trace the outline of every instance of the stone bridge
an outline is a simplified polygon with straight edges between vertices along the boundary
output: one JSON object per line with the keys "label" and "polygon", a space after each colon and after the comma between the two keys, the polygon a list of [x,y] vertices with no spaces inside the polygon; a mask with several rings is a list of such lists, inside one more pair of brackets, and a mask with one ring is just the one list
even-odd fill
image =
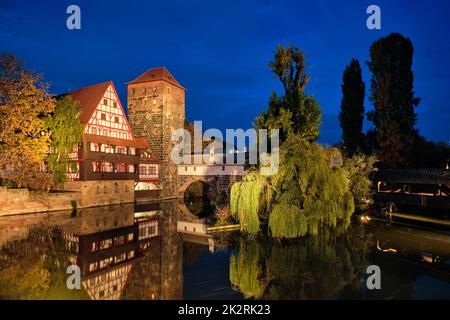
{"label": "stone bridge", "polygon": [[187,165],[179,165],[178,168],[177,191],[177,196],[183,196],[187,188],[193,183],[197,181],[202,181],[206,183],[218,194],[225,193],[228,197],[232,186],[235,182],[240,181],[244,172],[244,166],[242,165],[229,164],[219,165],[210,165],[202,164],[200,165],[191,164]]}

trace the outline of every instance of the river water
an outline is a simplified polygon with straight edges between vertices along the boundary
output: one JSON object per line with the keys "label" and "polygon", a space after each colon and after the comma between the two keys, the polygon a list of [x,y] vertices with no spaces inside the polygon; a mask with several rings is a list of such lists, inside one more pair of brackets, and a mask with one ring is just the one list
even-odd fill
{"label": "river water", "polygon": [[[355,222],[346,234],[338,237],[324,236],[293,241],[276,241],[261,235],[249,237],[236,232],[210,235],[205,232],[205,221],[192,214],[183,202],[175,201],[146,205],[124,205],[84,209],[73,212],[59,212],[0,217],[0,299],[245,299],[450,299],[450,236],[421,230],[372,222],[364,225]],[[379,266],[381,289],[368,289],[367,282],[368,277],[367,268],[372,265]],[[67,266],[76,266],[67,273]],[[76,288],[79,279],[80,290]]]}

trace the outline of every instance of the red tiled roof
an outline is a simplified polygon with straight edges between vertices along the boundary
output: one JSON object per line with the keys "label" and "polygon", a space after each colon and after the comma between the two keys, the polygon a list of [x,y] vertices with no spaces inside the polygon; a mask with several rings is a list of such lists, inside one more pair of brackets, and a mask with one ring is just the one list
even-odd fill
{"label": "red tiled roof", "polygon": [[77,104],[81,112],[80,120],[82,124],[87,124],[92,114],[95,110],[100,102],[103,96],[109,85],[112,85],[112,81],[108,81],[103,83],[93,85],[81,88],[68,93]]}
{"label": "red tiled roof", "polygon": [[127,83],[128,84],[132,84],[145,82],[154,81],[164,80],[186,91],[186,89],[177,82],[177,81],[165,67],[158,67],[160,68],[156,68],[150,69],[145,72],[133,80]]}

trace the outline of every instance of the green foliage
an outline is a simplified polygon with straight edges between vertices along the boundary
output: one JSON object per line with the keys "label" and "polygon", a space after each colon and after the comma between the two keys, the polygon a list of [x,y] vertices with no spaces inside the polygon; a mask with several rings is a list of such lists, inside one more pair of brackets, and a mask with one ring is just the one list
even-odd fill
{"label": "green foliage", "polygon": [[243,293],[245,298],[259,298],[263,295],[265,288],[265,283],[261,281],[262,273],[262,267],[260,263],[262,247],[260,245],[245,241],[241,241],[240,246],[240,254],[230,256],[230,271],[229,273],[230,281],[233,285],[238,287],[241,292]]}
{"label": "green foliage", "polygon": [[321,230],[343,231],[350,225],[350,219],[355,207],[347,171],[342,166],[342,156],[338,149],[332,148],[325,149],[313,141],[318,137],[321,112],[313,97],[303,94],[309,78],[306,72],[304,53],[288,45],[287,49],[278,45],[274,61],[270,63],[271,70],[281,81],[285,90],[285,96],[279,98],[274,92],[269,102],[269,110],[256,118],[256,128],[281,129],[280,162],[279,172],[272,176],[264,177],[255,172],[247,175],[242,182],[232,187],[230,199],[230,209],[235,218],[240,221],[242,229],[251,233],[259,231],[259,219],[266,220],[271,236],[279,238],[295,238],[307,235],[318,235]]}
{"label": "green foliage", "polygon": [[364,136],[362,132],[364,115],[364,108],[365,86],[364,82],[362,78],[361,69],[358,59],[352,59],[349,65],[347,65],[343,73],[342,90],[342,96],[339,119],[342,130],[342,138],[345,151],[353,155],[355,152],[364,150]]}
{"label": "green foliage", "polygon": [[350,183],[350,191],[352,192],[356,207],[360,210],[364,210],[368,208],[373,202],[371,189],[372,183],[370,179],[370,175],[374,169],[374,165],[378,159],[373,155],[369,156],[365,156],[361,154],[356,154],[350,158],[349,158],[344,161],[344,168],[347,172]]}
{"label": "green foliage", "polygon": [[374,138],[374,147],[382,165],[391,168],[399,168],[408,166],[412,159],[411,155],[415,137],[417,133],[415,127],[417,116],[414,109],[420,102],[420,98],[416,97],[413,88],[414,75],[412,70],[413,56],[413,46],[411,40],[397,33],[393,33],[376,41],[370,46],[370,60],[367,65],[372,73],[371,84],[371,95],[370,99],[374,105],[374,110],[367,113],[368,119],[373,122],[375,128],[371,134]]}
{"label": "green foliage", "polygon": [[79,110],[76,104],[70,96],[65,96],[57,101],[55,111],[51,118],[49,120],[49,126],[51,134],[51,152],[48,157],[48,164],[49,168],[53,174],[53,181],[55,185],[62,186],[67,179],[66,171],[70,165],[73,172],[76,170],[76,164],[69,161],[69,154],[75,150],[80,142],[83,131],[83,126],[79,119]]}
{"label": "green foliage", "polygon": [[233,184],[231,191],[230,202],[230,211],[233,218],[240,222],[241,227],[241,231],[252,233],[257,233],[260,229],[260,209],[264,208],[262,205],[267,198],[266,189],[266,183],[264,177],[253,171],[246,175],[243,181]]}
{"label": "green foliage", "polygon": [[[330,149],[326,150],[318,144],[308,142],[297,136],[290,136],[282,146],[280,154],[280,161],[281,165],[278,174],[271,178],[271,182],[277,193],[275,203],[281,206],[280,210],[274,205],[276,216],[269,218],[269,228],[273,236],[289,238],[308,234],[317,235],[322,228],[336,229],[340,224],[345,227],[350,224],[350,217],[354,210],[353,198],[349,189],[349,183],[346,171],[341,167],[336,165],[340,163],[341,156],[337,149]],[[298,234],[293,233],[291,224],[300,223],[297,229]],[[285,209],[290,207],[289,214]],[[303,225],[307,220],[307,228]],[[284,210],[284,219],[281,218]]]}
{"label": "green foliage", "polygon": [[313,141],[319,136],[319,127],[321,123],[321,111],[319,106],[313,96],[304,93],[309,77],[306,72],[307,64],[305,54],[297,48],[292,47],[289,43],[285,49],[282,45],[278,45],[275,55],[274,61],[270,62],[269,66],[271,70],[282,83],[284,90],[284,96],[278,96],[273,92],[269,102],[269,109],[256,118],[255,124],[256,128],[263,128],[270,129],[277,128],[281,129],[280,137],[281,141],[285,140],[290,132],[297,134],[308,140]]}
{"label": "green foliage", "polygon": [[[348,172],[342,165],[342,157],[338,149],[333,148],[325,149],[320,145],[315,143],[310,143],[297,135],[290,135],[282,145],[280,151],[280,168],[276,175],[268,177],[262,177],[257,172],[253,172],[240,183],[233,186],[231,194],[231,213],[243,224],[256,220],[256,213],[263,217],[266,211],[269,217],[268,226],[272,236],[279,238],[294,238],[308,235],[318,235],[321,230],[345,230],[350,224],[351,216],[355,208]],[[257,232],[259,228],[244,228],[249,232]]]}

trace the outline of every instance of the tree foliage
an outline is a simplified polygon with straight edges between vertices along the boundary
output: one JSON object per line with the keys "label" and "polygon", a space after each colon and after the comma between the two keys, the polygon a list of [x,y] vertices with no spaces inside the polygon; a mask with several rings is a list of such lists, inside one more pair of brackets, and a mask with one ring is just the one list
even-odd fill
{"label": "tree foliage", "polygon": [[372,181],[370,180],[370,176],[374,170],[374,166],[378,159],[374,155],[366,156],[362,154],[356,154],[344,161],[344,169],[347,173],[350,183],[350,190],[353,196],[356,208],[360,210],[366,210],[373,203],[371,186],[372,188]]}
{"label": "tree foliage", "polygon": [[346,170],[339,165],[343,159],[337,149],[324,149],[320,144],[310,143],[294,134],[288,138],[281,148],[280,157],[280,168],[278,173],[269,179],[276,192],[269,220],[269,229],[274,237],[293,238],[306,235],[317,235],[321,229],[337,229],[341,227],[346,228],[350,223],[350,219],[354,209],[353,198],[349,188],[349,181]]}
{"label": "tree foliage", "polygon": [[[352,159],[344,167],[341,152],[335,148],[325,148],[313,141],[318,134],[318,121],[307,121],[294,112],[295,108],[301,113],[305,111],[303,103],[308,99],[304,94],[305,87],[309,79],[305,72],[304,54],[297,49],[290,46],[286,49],[279,45],[274,61],[270,65],[273,71],[280,79],[287,95],[280,100],[274,93],[269,104],[269,110],[257,118],[256,125],[265,128],[281,128],[283,133],[279,157],[279,171],[271,176],[262,176],[257,172],[248,173],[242,182],[235,184],[232,188],[230,198],[230,211],[241,224],[241,230],[251,233],[255,233],[261,230],[261,222],[266,223],[270,235],[277,238],[294,238],[310,235],[318,235],[323,231],[345,231],[350,224],[351,217],[355,209],[355,197],[370,202],[369,181],[368,176],[373,167],[372,160],[368,160],[364,157]],[[319,115],[316,120],[320,119],[320,108],[315,104],[316,111],[311,114]]]}
{"label": "tree foliage", "polygon": [[372,73],[371,84],[371,94],[370,99],[373,103],[375,109],[367,113],[368,119],[374,123],[374,147],[381,163],[386,167],[395,168],[407,167],[410,162],[413,146],[417,133],[415,126],[417,118],[414,108],[420,103],[420,98],[416,97],[413,88],[414,75],[412,70],[413,56],[413,46],[411,40],[397,33],[393,33],[374,42],[370,48],[370,60],[367,64]]}
{"label": "tree foliage", "polygon": [[308,140],[313,141],[318,137],[321,120],[321,111],[319,106],[312,95],[305,94],[305,89],[309,79],[305,54],[297,48],[288,44],[286,48],[278,44],[274,59],[269,65],[272,72],[280,81],[284,90],[284,96],[278,96],[274,91],[270,98],[268,111],[261,114],[256,120],[255,124],[257,128],[264,128],[268,129],[277,128],[281,129],[280,137],[282,142],[286,139],[290,130]]}
{"label": "tree foliage", "polygon": [[47,120],[55,108],[55,102],[48,92],[48,86],[42,79],[42,75],[33,73],[25,68],[22,62],[12,55],[8,54],[0,54],[0,169],[0,176],[4,179],[12,181],[20,187],[35,187],[49,184],[51,180],[50,175],[39,174],[39,166],[43,164],[49,149],[50,139]]}
{"label": "tree foliage", "polygon": [[342,130],[342,137],[344,150],[351,155],[359,151],[364,151],[364,136],[362,132],[364,115],[364,108],[365,86],[364,82],[362,78],[361,69],[358,59],[352,59],[349,65],[347,65],[343,73],[342,90],[342,97],[339,116],[339,119]]}
{"label": "tree foliage", "polygon": [[51,118],[49,118],[49,126],[51,138],[51,152],[48,157],[48,166],[53,175],[53,181],[55,185],[62,186],[67,179],[67,175],[66,173],[69,166],[72,166],[72,171],[76,170],[75,162],[70,162],[69,156],[71,152],[77,152],[77,147],[81,139],[83,131],[83,126],[79,119],[80,112],[76,104],[70,96],[65,96],[57,101],[55,111]]}

